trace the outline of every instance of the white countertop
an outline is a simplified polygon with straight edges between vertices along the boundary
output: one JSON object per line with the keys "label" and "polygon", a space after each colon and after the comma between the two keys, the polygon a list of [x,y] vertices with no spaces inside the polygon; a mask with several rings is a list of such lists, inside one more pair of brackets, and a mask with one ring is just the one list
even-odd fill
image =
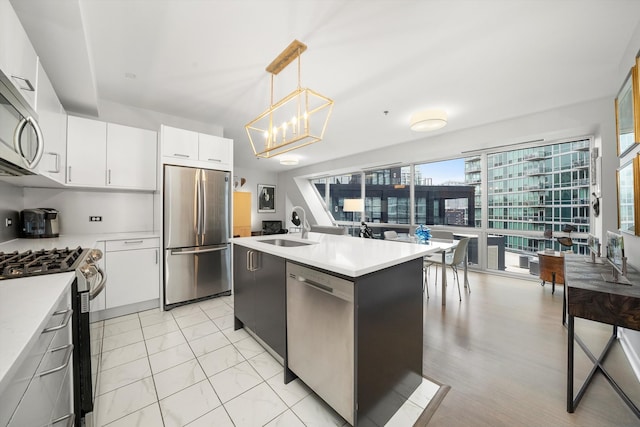
{"label": "white countertop", "polygon": [[[64,293],[73,281],[75,273],[69,272],[14,279],[0,280],[0,344],[0,395],[11,380],[24,357],[30,351]],[[98,241],[158,237],[160,232],[133,232],[86,235],[64,235],[57,238],[25,239],[16,239],[0,244],[0,252],[5,252],[74,247],[93,248]]]}
{"label": "white countertop", "polygon": [[27,239],[21,238],[8,241],[0,244],[0,252],[6,252],[47,249],[82,246],[84,248],[91,248],[95,246],[96,242],[137,238],[156,238],[160,237],[160,231],[147,231],[145,232],[109,233],[95,234],[78,234],[62,235],[56,238],[49,238]]}
{"label": "white countertop", "polygon": [[[453,244],[432,242],[428,244],[417,244],[385,240],[357,238],[349,236],[318,233],[310,232],[307,240],[302,240],[300,234],[284,234],[236,238],[232,239],[233,243],[311,266],[338,273],[350,277],[357,277],[408,261],[451,248]],[[303,246],[289,247],[278,246],[261,241],[279,239],[307,242],[313,242],[313,244]]]}
{"label": "white countertop", "polygon": [[75,277],[74,272],[38,276],[0,281],[0,341],[2,345],[0,349],[0,396],[12,379],[21,362],[31,350],[38,338],[40,333],[45,327],[51,315]]}

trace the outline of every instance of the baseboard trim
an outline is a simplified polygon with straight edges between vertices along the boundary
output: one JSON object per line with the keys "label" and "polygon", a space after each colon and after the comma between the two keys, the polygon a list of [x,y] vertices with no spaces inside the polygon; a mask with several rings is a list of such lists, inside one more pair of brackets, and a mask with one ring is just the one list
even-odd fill
{"label": "baseboard trim", "polygon": [[618,334],[622,348],[639,382],[640,382],[640,356],[635,350],[629,340],[628,336],[626,332],[623,328],[618,328]]}

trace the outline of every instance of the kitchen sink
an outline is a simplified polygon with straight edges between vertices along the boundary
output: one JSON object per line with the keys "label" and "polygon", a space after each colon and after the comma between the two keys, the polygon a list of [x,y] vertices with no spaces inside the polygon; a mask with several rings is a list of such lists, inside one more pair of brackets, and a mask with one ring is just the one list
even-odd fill
{"label": "kitchen sink", "polygon": [[277,246],[286,247],[290,247],[305,246],[314,244],[317,242],[305,242],[283,239],[271,239],[267,240],[262,240],[259,242],[270,244]]}

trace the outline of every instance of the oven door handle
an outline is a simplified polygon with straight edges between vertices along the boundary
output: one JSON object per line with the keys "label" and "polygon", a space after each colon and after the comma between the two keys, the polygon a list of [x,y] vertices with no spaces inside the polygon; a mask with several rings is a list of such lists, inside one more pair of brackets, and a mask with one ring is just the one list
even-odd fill
{"label": "oven door handle", "polygon": [[101,277],[101,279],[99,283],[95,286],[90,289],[89,294],[89,299],[92,300],[96,298],[103,290],[106,284],[107,278],[106,272],[104,272],[101,268],[96,265],[94,265],[98,273]]}

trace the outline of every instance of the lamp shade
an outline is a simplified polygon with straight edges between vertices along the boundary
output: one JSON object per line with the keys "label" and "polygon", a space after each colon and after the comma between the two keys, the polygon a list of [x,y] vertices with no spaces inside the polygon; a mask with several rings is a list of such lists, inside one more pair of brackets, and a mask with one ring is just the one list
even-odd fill
{"label": "lamp shade", "polygon": [[410,119],[410,127],[412,131],[422,132],[436,130],[446,126],[447,122],[447,113],[442,110],[427,110],[419,112],[412,115]]}
{"label": "lamp shade", "polygon": [[364,199],[344,199],[343,210],[343,212],[363,212],[364,210]]}

